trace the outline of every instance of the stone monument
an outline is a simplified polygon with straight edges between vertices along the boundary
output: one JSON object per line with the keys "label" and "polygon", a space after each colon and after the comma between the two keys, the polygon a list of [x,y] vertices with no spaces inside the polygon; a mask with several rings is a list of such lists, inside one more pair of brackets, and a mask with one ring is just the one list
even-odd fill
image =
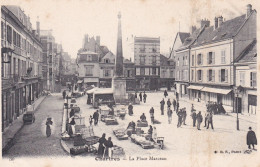
{"label": "stone monument", "polygon": [[123,69],[123,57],[122,40],[121,21],[121,14],[119,11],[118,18],[118,32],[117,43],[117,47],[115,63],[115,71],[114,76],[112,80],[112,86],[114,98],[116,103],[121,103],[125,102],[127,98],[126,87],[126,79],[124,78]]}

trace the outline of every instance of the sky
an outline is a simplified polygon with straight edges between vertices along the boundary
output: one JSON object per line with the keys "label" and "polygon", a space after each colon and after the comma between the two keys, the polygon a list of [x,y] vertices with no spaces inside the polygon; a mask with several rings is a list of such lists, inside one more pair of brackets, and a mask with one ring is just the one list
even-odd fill
{"label": "sky", "polygon": [[101,45],[106,45],[111,52],[116,53],[117,29],[118,20],[117,15],[119,11],[121,12],[123,44],[123,54],[127,59],[131,56],[128,51],[126,39],[131,36],[160,37],[161,49],[161,54],[169,54],[169,49],[173,44],[177,31],[185,32],[189,32],[192,25],[200,26],[200,20],[205,18],[211,21],[212,26],[214,17],[222,15],[227,20],[246,13],[246,4],[253,4],[253,10],[256,6],[256,1],[250,0],[240,0],[239,3],[235,0],[19,0],[14,1],[10,0],[3,0],[3,4],[19,5],[30,18],[34,29],[36,26],[37,15],[39,18],[41,29],[52,29],[56,42],[62,44],[64,50],[70,54],[72,58],[76,58],[77,52],[82,46],[84,34],[88,34],[90,37],[95,36],[100,36],[101,40]]}

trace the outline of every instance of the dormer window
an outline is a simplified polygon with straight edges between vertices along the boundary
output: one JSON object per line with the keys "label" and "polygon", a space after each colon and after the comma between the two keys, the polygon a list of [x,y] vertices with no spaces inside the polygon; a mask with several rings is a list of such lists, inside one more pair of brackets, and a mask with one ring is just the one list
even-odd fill
{"label": "dormer window", "polygon": [[110,60],[108,59],[104,59],[104,63],[110,63]]}

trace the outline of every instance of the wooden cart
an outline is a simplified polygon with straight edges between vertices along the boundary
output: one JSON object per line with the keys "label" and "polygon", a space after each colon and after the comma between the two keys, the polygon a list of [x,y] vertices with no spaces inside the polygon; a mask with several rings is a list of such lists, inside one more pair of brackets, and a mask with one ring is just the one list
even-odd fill
{"label": "wooden cart", "polygon": [[127,131],[124,129],[116,129],[118,130],[113,130],[114,135],[116,136],[118,140],[128,140],[128,136],[125,132]]}

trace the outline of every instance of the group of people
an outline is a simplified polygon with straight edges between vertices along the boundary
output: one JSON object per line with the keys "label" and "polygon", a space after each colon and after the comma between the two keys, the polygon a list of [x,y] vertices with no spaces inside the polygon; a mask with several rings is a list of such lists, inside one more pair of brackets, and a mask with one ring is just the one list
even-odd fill
{"label": "group of people", "polygon": [[[141,91],[139,94],[139,99],[141,103],[143,99],[144,104],[145,102],[146,104],[147,95],[144,90],[143,95]],[[135,99],[137,99],[137,93],[139,92],[135,92]]]}
{"label": "group of people", "polygon": [[112,154],[111,149],[113,147],[113,143],[111,139],[111,138],[110,136],[107,140],[106,138],[106,134],[104,132],[102,136],[98,141],[99,145],[98,147],[98,151],[97,152],[99,157],[105,158],[109,158],[107,157],[111,158]]}

